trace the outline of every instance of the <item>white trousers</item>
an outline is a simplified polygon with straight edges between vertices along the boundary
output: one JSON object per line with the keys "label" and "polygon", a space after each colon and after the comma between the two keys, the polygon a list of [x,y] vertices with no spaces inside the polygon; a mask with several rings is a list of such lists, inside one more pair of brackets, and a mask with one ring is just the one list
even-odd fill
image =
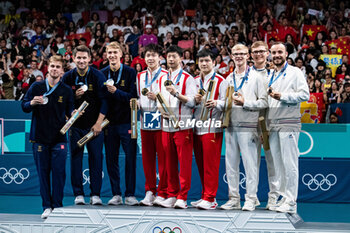
{"label": "white trousers", "polygon": [[299,177],[298,160],[299,155],[298,142],[301,127],[299,123],[295,125],[271,126],[269,139],[271,152],[273,163],[275,167],[275,171],[279,181],[276,185],[279,194],[286,198],[292,204],[296,203],[298,192],[298,181]]}
{"label": "white trousers", "polygon": [[240,199],[239,191],[240,179],[240,173],[239,169],[240,159],[240,152],[242,155],[242,159],[245,171],[246,177],[246,198],[257,200],[258,178],[258,157],[257,141],[259,140],[257,130],[256,128],[228,127],[225,132],[226,154],[225,159],[227,180],[228,184],[229,196],[230,199],[237,198],[235,199]]}

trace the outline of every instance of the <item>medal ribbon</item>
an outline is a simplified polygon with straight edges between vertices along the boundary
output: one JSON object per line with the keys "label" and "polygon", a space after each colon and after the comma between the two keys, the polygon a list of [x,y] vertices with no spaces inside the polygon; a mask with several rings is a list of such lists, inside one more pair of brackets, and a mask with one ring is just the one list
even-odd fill
{"label": "medal ribbon", "polygon": [[285,77],[286,74],[285,71],[288,65],[287,61],[285,65],[283,68],[280,72],[278,76],[274,79],[275,73],[275,69],[270,79],[269,86],[268,84],[269,88],[276,80],[277,82],[277,78],[278,80],[283,73]]}
{"label": "medal ribbon", "polygon": [[[117,85],[119,82],[120,81],[123,68],[123,64],[120,64],[120,67],[117,80],[115,84]],[[110,68],[108,75],[108,80],[111,79],[111,74],[110,73],[111,69]]]}

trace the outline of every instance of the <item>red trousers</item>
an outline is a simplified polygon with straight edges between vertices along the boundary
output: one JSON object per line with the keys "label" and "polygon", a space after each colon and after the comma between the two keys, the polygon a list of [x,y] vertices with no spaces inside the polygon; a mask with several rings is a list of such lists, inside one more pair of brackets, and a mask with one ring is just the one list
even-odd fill
{"label": "red trousers", "polygon": [[202,185],[202,194],[201,198],[206,201],[213,202],[217,192],[218,187],[219,173],[223,133],[209,133],[202,135],[194,135],[194,152],[197,165]]}
{"label": "red trousers", "polygon": [[[168,197],[175,197],[178,199],[187,200],[187,195],[191,185],[191,177],[193,141],[193,130],[191,129],[174,132],[162,132],[162,140],[165,152],[167,157],[166,162],[168,181]],[[180,166],[180,171],[178,170],[178,163]]]}
{"label": "red trousers", "polygon": [[[155,196],[158,191],[158,196],[165,198],[167,198],[167,182],[166,161],[165,154],[162,143],[162,131],[160,130],[155,131],[145,130],[141,130],[142,154],[143,167],[145,176],[145,191],[152,191]],[[158,156],[158,165],[159,177],[158,190],[157,187],[157,180],[156,173],[157,175],[156,166],[156,156]]]}

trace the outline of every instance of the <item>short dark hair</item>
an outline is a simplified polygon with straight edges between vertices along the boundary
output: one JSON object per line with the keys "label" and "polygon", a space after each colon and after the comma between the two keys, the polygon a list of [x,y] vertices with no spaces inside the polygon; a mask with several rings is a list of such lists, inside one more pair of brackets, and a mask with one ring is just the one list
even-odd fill
{"label": "short dark hair", "polygon": [[214,61],[216,57],[215,56],[210,50],[206,49],[202,49],[201,51],[197,53],[197,58],[205,57],[209,56],[210,57],[212,61]]}
{"label": "short dark hair", "polygon": [[80,45],[76,47],[73,51],[73,57],[75,57],[77,52],[86,52],[89,54],[87,55],[91,57],[91,52],[89,48],[87,46],[83,45]]}
{"label": "short dark hair", "polygon": [[161,47],[157,44],[148,44],[145,48],[144,54],[146,54],[148,52],[153,52],[158,54],[159,55],[163,54],[162,53]]}
{"label": "short dark hair", "polygon": [[183,55],[183,49],[176,45],[172,45],[166,50],[166,54],[171,53],[177,53],[181,58]]}

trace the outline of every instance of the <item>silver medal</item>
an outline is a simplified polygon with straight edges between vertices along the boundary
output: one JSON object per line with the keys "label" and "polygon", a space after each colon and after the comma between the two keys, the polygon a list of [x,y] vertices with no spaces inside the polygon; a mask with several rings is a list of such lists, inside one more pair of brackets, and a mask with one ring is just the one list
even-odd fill
{"label": "silver medal", "polygon": [[46,105],[47,104],[49,100],[48,101],[48,97],[44,96],[43,99],[43,103],[41,104]]}
{"label": "silver medal", "polygon": [[107,85],[113,86],[114,84],[114,80],[112,79],[108,79],[106,82]]}
{"label": "silver medal", "polygon": [[88,86],[86,85],[84,85],[81,87],[84,92],[86,92],[88,90]]}

